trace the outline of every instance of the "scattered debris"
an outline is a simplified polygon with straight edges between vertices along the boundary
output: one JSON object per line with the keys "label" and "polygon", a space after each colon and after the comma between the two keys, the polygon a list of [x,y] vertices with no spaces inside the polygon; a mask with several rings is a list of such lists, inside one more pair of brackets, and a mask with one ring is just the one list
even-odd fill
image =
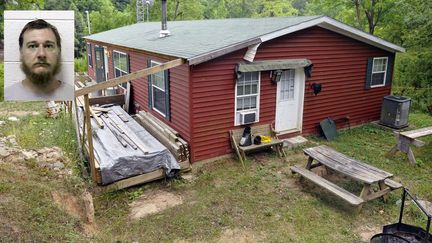
{"label": "scattered debris", "polygon": [[46,168],[56,171],[59,176],[66,175],[71,175],[72,171],[64,166],[68,163],[68,162],[62,151],[59,147],[53,147],[51,148],[45,147],[38,150],[30,150],[22,149],[18,144],[14,135],[9,136],[0,138],[0,161],[12,163],[21,163],[25,161],[34,160],[36,161],[39,167]]}
{"label": "scattered debris", "polygon": [[58,117],[59,114],[61,110],[60,108],[60,104],[59,104],[54,101],[51,101],[47,102],[47,117],[50,118],[54,118]]}
{"label": "scattered debris", "polygon": [[151,190],[153,191],[146,192],[137,199],[130,204],[131,209],[130,212],[130,218],[135,219],[139,219],[144,217],[148,215],[157,213],[169,208],[179,205],[183,203],[183,199],[181,197],[170,192],[159,190]]}

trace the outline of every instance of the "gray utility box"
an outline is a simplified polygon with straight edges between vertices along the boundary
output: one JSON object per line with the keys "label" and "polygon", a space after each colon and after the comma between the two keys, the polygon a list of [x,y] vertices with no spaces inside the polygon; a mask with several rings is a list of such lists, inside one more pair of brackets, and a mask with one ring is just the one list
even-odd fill
{"label": "gray utility box", "polygon": [[408,126],[408,120],[410,107],[411,103],[411,99],[407,97],[399,96],[393,96],[389,95],[384,97],[381,111],[380,124],[386,126],[398,129],[403,128]]}

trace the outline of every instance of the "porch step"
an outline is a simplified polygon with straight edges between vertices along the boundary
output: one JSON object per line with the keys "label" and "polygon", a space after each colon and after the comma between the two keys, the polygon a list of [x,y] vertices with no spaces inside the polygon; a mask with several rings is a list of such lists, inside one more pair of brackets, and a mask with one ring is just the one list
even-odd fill
{"label": "porch step", "polygon": [[331,182],[325,179],[306,169],[298,166],[292,166],[291,169],[293,173],[297,173],[299,174],[310,181],[323,188],[327,190],[333,194],[337,196],[351,204],[357,206],[363,203],[364,201],[363,199],[359,197]]}
{"label": "porch step", "polygon": [[281,139],[284,141],[284,145],[283,146],[291,149],[302,145],[308,142],[309,141],[305,138],[301,136],[298,136],[294,137],[285,139]]}

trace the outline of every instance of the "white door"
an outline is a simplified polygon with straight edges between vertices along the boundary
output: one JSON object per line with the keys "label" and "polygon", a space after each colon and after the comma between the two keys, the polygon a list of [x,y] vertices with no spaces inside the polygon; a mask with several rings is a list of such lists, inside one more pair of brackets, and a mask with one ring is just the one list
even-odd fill
{"label": "white door", "polygon": [[297,131],[301,131],[302,118],[303,114],[304,87],[305,83],[305,78],[303,68],[293,69],[283,71],[280,81],[277,84],[276,107],[275,130],[281,133],[297,130]]}

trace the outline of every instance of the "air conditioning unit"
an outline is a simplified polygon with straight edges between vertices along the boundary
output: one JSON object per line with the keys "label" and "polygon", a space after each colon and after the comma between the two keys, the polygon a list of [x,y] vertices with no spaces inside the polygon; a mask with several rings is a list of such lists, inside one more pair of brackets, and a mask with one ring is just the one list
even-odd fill
{"label": "air conditioning unit", "polygon": [[408,119],[411,100],[410,98],[399,96],[390,96],[392,95],[384,97],[381,111],[380,124],[394,128],[398,129],[403,128],[408,126]]}
{"label": "air conditioning unit", "polygon": [[256,117],[257,119],[256,112],[257,111],[252,111],[254,112],[248,112],[240,113],[240,123],[241,125],[248,124],[256,122]]}

